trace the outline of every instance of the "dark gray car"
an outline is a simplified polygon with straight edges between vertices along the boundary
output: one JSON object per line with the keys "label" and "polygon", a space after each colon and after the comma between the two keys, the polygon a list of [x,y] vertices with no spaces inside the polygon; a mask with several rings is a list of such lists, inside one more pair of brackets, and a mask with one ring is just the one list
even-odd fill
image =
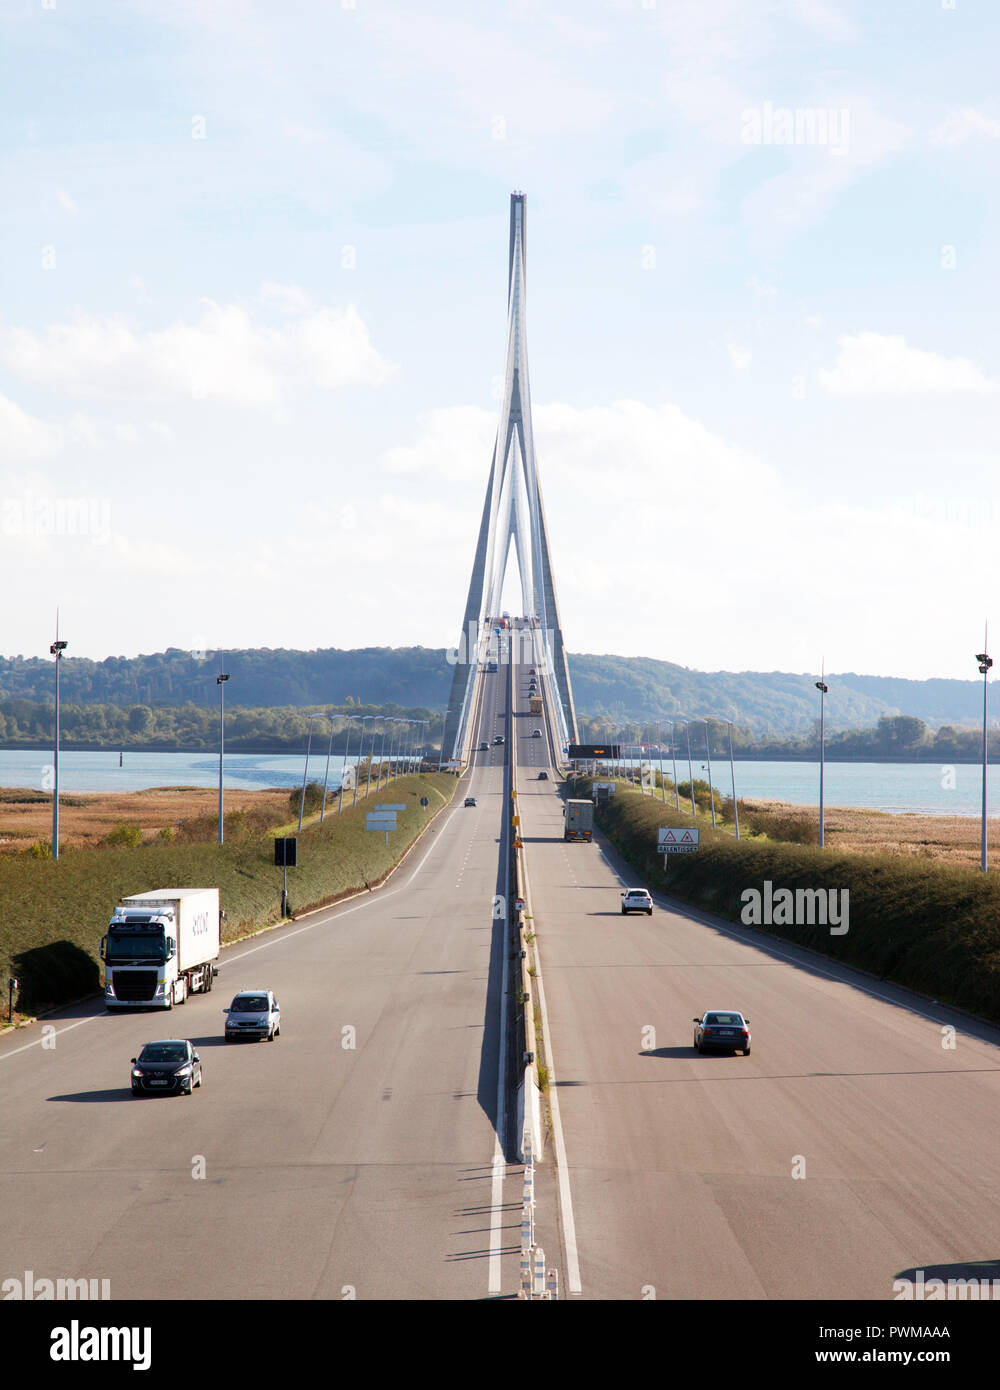
{"label": "dark gray car", "polygon": [[751,1036],[749,1028],[749,1019],[737,1011],[707,1011],[701,1018],[694,1018],[694,1047],[700,1053],[710,1050],[742,1051],[747,1056],[751,1052]]}
{"label": "dark gray car", "polygon": [[192,1094],[193,1088],[202,1086],[202,1071],[199,1055],[188,1040],[168,1039],[148,1042],[136,1058],[132,1058],[131,1087],[134,1096],[161,1094]]}

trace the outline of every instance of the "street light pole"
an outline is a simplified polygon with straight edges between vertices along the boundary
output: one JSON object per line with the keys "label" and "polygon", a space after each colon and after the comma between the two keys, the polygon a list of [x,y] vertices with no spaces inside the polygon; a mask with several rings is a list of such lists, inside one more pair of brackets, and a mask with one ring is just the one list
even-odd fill
{"label": "street light pole", "polygon": [[988,673],[994,661],[984,652],[975,656],[984,679],[983,718],[983,730],[982,747],[983,751],[982,788],[981,853],[981,870],[985,873],[988,867],[987,818],[987,779],[988,757],[987,710]]}
{"label": "street light pole", "polygon": [[825,757],[825,696],[828,691],[828,687],[823,678],[825,674],[825,663],[821,663],[821,679],[814,684],[821,694],[820,768],[819,807],[819,845],[822,849],[825,844],[824,817],[824,779]]}
{"label": "street light pole", "polygon": [[356,806],[358,790],[358,778],[360,771],[360,766],[364,756],[364,743],[365,733],[364,724],[376,718],[376,716],[365,716],[360,718],[361,730],[359,748],[359,756],[357,772],[354,780],[354,784],[352,806]]}
{"label": "street light pole", "polygon": [[52,858],[58,861],[59,851],[59,754],[60,732],[60,666],[62,654],[68,644],[65,640],[61,641],[58,636],[59,618],[57,608],[57,623],[56,640],[50,645],[50,653],[55,656],[56,667],[55,714],[53,818],[52,827]]}
{"label": "street light pole", "polygon": [[335,720],[331,714],[330,720],[331,726],[327,753],[320,821],[322,825],[325,815],[325,807],[327,795],[330,761],[334,734]]}
{"label": "street light pole", "polygon": [[690,721],[688,720],[686,724],[686,729],[689,769],[689,785],[692,816],[696,816],[696,806],[690,740]]}
{"label": "street light pole", "polygon": [[218,822],[218,842],[221,846],[224,841],[223,779],[224,775],[224,686],[230,677],[228,673],[223,672],[216,676],[220,694],[220,743],[219,766],[219,799]]}
{"label": "street light pole", "polygon": [[675,728],[674,721],[670,721],[671,735],[671,746],[672,768],[675,796],[675,807],[679,812],[679,796],[677,780],[675,746]]}
{"label": "street light pole", "polygon": [[[369,797],[370,793],[370,783],[371,767],[374,755],[374,746],[377,730],[373,728],[371,744],[369,754],[366,783],[366,801]],[[374,721],[378,721],[382,716],[370,716]]]}
{"label": "street light pole", "polygon": [[338,814],[342,814],[343,803],[344,781],[349,763],[350,729],[353,720],[353,716],[348,716],[346,726],[346,735],[344,760],[343,762],[339,792],[338,809]]}
{"label": "street light pole", "polygon": [[716,828],[716,819],[714,803],[714,792],[712,778],[712,774],[710,752],[710,732],[708,718],[705,722],[707,763],[710,797],[710,801],[711,815],[713,828]]}
{"label": "street light pole", "polygon": [[300,808],[298,822],[298,831],[301,832],[304,809],[304,803],[311,746],[312,728],[312,721],[325,716],[321,712],[308,715],[308,729],[307,748],[300,801]]}
{"label": "street light pole", "polygon": [[728,724],[729,732],[729,745],[731,769],[732,787],[735,830],[736,839],[740,839],[740,834],[738,814],[738,806],[736,794],[732,734],[732,724],[730,720]]}

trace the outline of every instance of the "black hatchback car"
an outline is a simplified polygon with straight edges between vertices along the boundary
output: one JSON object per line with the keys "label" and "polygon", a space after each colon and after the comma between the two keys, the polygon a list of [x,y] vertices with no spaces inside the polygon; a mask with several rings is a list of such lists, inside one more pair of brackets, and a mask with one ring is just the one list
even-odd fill
{"label": "black hatchback car", "polygon": [[202,1070],[199,1055],[188,1040],[170,1039],[147,1042],[137,1057],[132,1059],[131,1088],[134,1096],[161,1094],[191,1094],[194,1087],[202,1085]]}

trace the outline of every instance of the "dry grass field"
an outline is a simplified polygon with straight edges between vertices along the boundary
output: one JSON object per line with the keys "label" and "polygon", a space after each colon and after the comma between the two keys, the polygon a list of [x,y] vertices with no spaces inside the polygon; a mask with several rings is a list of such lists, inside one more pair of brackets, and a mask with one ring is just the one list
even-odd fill
{"label": "dry grass field", "polygon": [[[161,830],[169,828],[176,832],[180,822],[218,815],[218,793],[216,789],[175,787],[150,789],[128,793],[75,794],[60,798],[60,846],[85,847],[96,845],[119,824],[138,825],[145,839],[155,839]],[[32,843],[50,840],[52,827],[52,798],[33,791],[5,789],[0,794],[0,853],[28,849]],[[269,815],[289,806],[289,788],[252,791],[226,789],[224,808],[227,816],[235,811],[265,810]]]}
{"label": "dry grass field", "polygon": [[[914,856],[951,865],[977,868],[980,863],[981,821],[975,817],[888,813],[863,809],[826,806],[824,816],[826,847],[849,852]],[[758,811],[808,823],[813,826],[818,825],[818,808],[796,806],[782,802],[748,799],[740,802],[741,810]],[[1000,822],[988,821],[990,838],[1000,851]]]}

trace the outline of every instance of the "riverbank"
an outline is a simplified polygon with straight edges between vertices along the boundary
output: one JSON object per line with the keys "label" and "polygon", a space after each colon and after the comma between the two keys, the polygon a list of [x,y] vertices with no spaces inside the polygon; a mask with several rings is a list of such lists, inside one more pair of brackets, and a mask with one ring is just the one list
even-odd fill
{"label": "riverbank", "polygon": [[[981,820],[963,815],[952,816],[868,810],[861,808],[826,806],[824,810],[824,838],[829,849],[854,853],[904,855],[961,867],[979,867],[981,850]],[[805,825],[818,826],[818,807],[805,807],[781,801],[752,798],[740,798],[741,810],[779,813]],[[1000,824],[988,822],[988,832],[1000,852]]]}
{"label": "riverbank", "polygon": [[[120,825],[138,827],[144,842],[181,834],[185,823],[202,822],[218,815],[218,793],[217,789],[180,786],[115,793],[79,793],[60,797],[59,822],[60,845],[70,848],[95,847]],[[0,854],[22,851],[39,842],[52,840],[52,796],[30,789],[0,789]],[[290,801],[296,790],[284,787],[250,791],[226,787],[223,807],[227,821],[236,813],[249,818],[259,813],[269,825],[298,817]],[[338,792],[328,794],[327,815],[336,814]],[[352,805],[353,793],[345,792],[345,806]],[[358,796],[359,801],[365,798],[365,786],[362,782]]]}

